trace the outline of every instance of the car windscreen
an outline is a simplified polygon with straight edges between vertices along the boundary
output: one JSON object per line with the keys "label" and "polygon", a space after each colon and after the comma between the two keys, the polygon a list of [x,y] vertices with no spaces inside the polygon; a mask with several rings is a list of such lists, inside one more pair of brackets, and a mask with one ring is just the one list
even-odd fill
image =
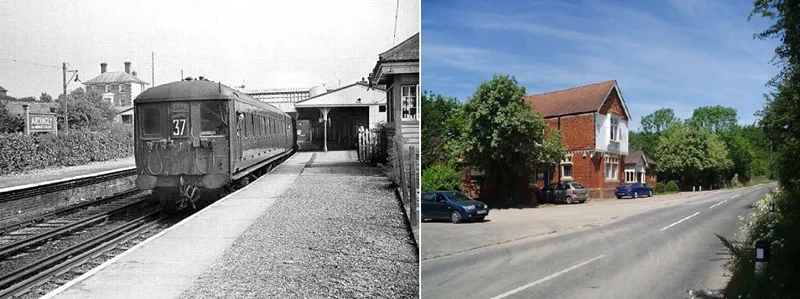
{"label": "car windscreen", "polygon": [[578,189],[584,188],[584,189],[586,188],[582,185],[578,183],[570,183],[571,186],[573,186],[573,188]]}
{"label": "car windscreen", "polygon": [[452,193],[448,193],[448,196],[451,201],[471,201],[472,199],[466,195],[460,192],[450,192]]}
{"label": "car windscreen", "polygon": [[227,102],[221,101],[204,101],[200,103],[201,132],[200,136],[226,135],[228,125],[226,116],[228,115]]}

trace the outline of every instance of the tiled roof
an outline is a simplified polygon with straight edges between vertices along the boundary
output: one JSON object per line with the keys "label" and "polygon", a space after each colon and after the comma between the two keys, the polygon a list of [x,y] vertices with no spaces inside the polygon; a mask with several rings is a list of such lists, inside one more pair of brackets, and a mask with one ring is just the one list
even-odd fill
{"label": "tiled roof", "polygon": [[624,163],[627,164],[636,164],[641,158],[643,154],[643,152],[639,150],[630,151],[629,149],[629,153],[626,157]]}
{"label": "tiled roof", "polygon": [[[626,157],[624,163],[627,164],[634,164],[638,163],[638,162],[644,154],[643,151],[637,150],[633,150],[629,149],[629,153]],[[656,162],[648,157],[646,156],[645,155],[646,162],[649,164],[656,164]]]}
{"label": "tiled roof", "polygon": [[109,84],[118,83],[133,83],[150,84],[130,74],[123,72],[107,72],[99,75],[89,80],[84,82],[84,85]]}
{"label": "tiled roof", "polygon": [[534,111],[542,114],[545,118],[550,117],[598,111],[612,88],[616,85],[616,80],[611,80],[603,82],[562,90],[529,96],[525,97],[525,101],[531,103],[534,107]]}
{"label": "tiled roof", "polygon": [[419,56],[420,42],[419,38],[420,36],[419,32],[416,33],[404,41],[395,46],[388,50],[383,53],[379,54],[379,59],[381,62],[404,61],[415,60],[419,60]]}

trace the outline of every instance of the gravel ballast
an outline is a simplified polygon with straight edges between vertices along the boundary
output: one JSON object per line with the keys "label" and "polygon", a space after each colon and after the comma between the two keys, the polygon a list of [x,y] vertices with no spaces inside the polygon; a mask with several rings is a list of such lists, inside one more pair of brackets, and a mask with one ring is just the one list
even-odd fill
{"label": "gravel ballast", "polygon": [[182,294],[181,298],[234,297],[263,298],[413,298],[418,297],[418,281],[419,258],[402,211],[390,187],[390,182],[375,169],[352,163],[325,164],[325,159],[318,159],[316,164],[309,165],[297,179],[293,187],[286,192],[227,249],[221,258],[196,279],[192,287]]}

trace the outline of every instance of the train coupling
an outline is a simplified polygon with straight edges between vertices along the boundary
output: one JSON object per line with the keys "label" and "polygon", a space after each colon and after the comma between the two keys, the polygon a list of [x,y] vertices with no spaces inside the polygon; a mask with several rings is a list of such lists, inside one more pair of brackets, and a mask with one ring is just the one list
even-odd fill
{"label": "train coupling", "polygon": [[190,205],[193,207],[191,208],[195,210],[197,209],[195,204],[200,197],[200,190],[195,185],[187,184],[183,177],[180,177],[180,192],[181,201],[178,209],[182,209]]}

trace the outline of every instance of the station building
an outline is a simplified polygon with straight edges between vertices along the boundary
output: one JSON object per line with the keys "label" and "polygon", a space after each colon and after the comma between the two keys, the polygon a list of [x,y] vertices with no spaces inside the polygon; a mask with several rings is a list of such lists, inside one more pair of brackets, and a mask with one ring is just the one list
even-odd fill
{"label": "station building", "polygon": [[133,100],[142,92],[148,88],[149,83],[138,78],[136,72],[131,70],[131,62],[124,62],[124,72],[107,72],[107,63],[100,63],[100,75],[82,83],[87,91],[93,90],[102,94],[103,100],[109,102],[113,109],[117,111],[117,115],[115,120],[127,123],[133,123]]}

